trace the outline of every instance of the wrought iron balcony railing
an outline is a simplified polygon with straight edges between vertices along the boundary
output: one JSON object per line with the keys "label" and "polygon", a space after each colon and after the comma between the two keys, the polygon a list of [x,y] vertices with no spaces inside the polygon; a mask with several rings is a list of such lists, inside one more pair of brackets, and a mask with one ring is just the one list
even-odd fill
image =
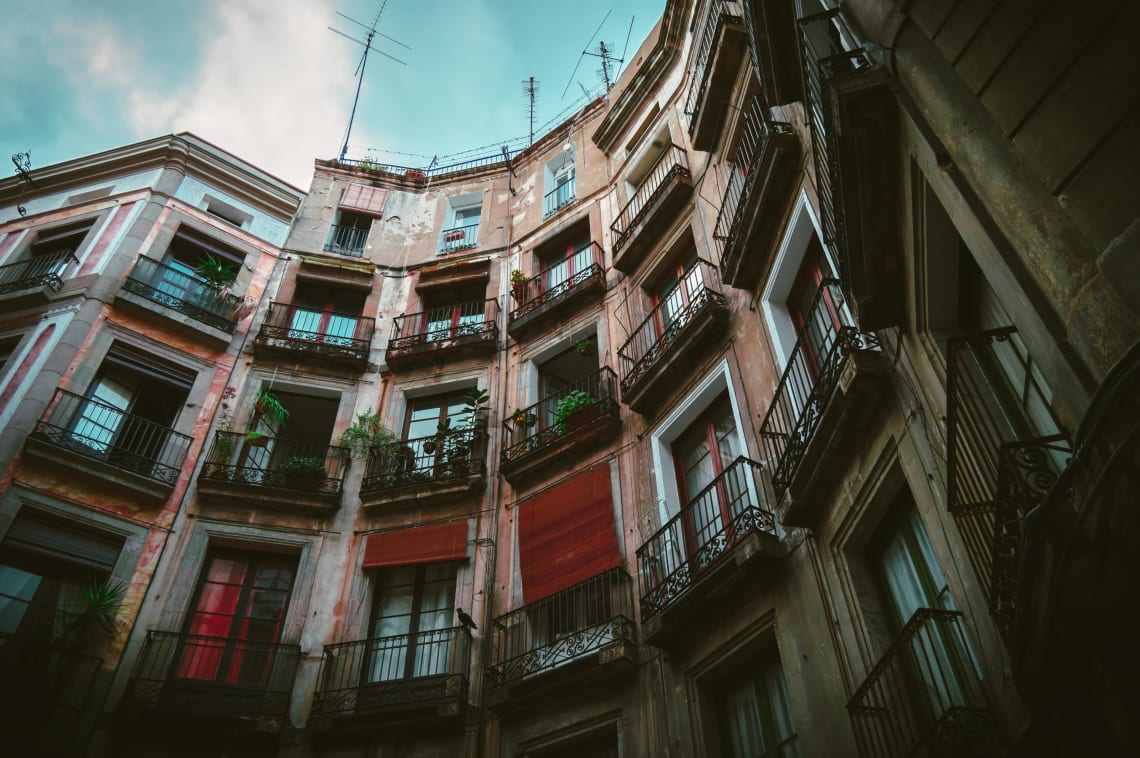
{"label": "wrought iron balcony railing", "polygon": [[199,480],[215,480],[246,486],[289,490],[294,492],[333,495],[341,493],[350,452],[345,448],[309,442],[272,437],[253,432],[245,433],[217,431],[205,465],[199,475]]}
{"label": "wrought iron balcony railing", "polygon": [[402,350],[467,338],[476,341],[487,340],[495,342],[498,336],[499,305],[497,299],[492,299],[453,304],[395,318],[392,337],[388,345],[388,351]]}
{"label": "wrought iron balcony railing", "polygon": [[687,176],[689,172],[686,154],[683,148],[671,143],[658,159],[611,226],[613,237],[613,250],[615,255],[626,245],[642,218],[652,207],[659,194],[667,188],[669,180],[676,176]]}
{"label": "wrought iron balcony railing", "polygon": [[357,362],[367,361],[375,328],[375,319],[354,314],[315,310],[292,304],[272,302],[259,331],[258,342],[306,353],[328,357],[348,359]]}
{"label": "wrought iron balcony railing", "polygon": [[199,322],[228,333],[233,333],[237,320],[237,314],[243,302],[239,297],[219,290],[202,279],[145,257],[140,257],[123,285],[124,290],[177,312]]}
{"label": "wrought iron balcony railing", "polygon": [[493,620],[492,664],[487,669],[488,680],[493,688],[508,685],[594,655],[611,644],[623,642],[634,644],[636,640],[629,574],[618,568],[614,568]]}
{"label": "wrought iron balcony railing", "polygon": [[656,306],[634,331],[618,352],[623,368],[621,387],[623,393],[629,392],[656,363],[665,356],[678,337],[697,316],[712,304],[725,305],[724,297],[719,291],[717,269],[705,260],[698,260],[694,266],[685,272],[676,286],[661,298]]}
{"label": "wrought iron balcony railing", "polygon": [[845,74],[874,67],[874,62],[848,24],[840,9],[836,8],[799,19],[808,114],[816,174],[816,180],[825,237],[828,247],[837,254],[841,276],[848,276],[850,269],[847,253],[843,206],[838,196],[842,185],[839,140],[839,117],[835,100],[829,94],[831,80]]}
{"label": "wrought iron balcony railing", "polygon": [[701,582],[702,577],[748,535],[758,532],[778,537],[775,518],[771,508],[772,497],[760,463],[740,456],[640,547],[637,552],[640,578],[641,612],[643,622],[662,612]]}
{"label": "wrought iron balcony railing", "polygon": [[331,225],[328,240],[323,247],[325,251],[353,257],[362,257],[370,229],[338,225]]}
{"label": "wrought iron balcony railing", "polygon": [[127,686],[124,702],[133,705],[176,712],[219,716],[244,717],[284,716],[287,711],[301,652],[298,645],[261,642],[149,630]]}
{"label": "wrought iron balcony railing", "polygon": [[373,448],[369,453],[360,493],[375,493],[422,485],[461,481],[484,472],[487,433],[484,428],[476,427],[471,429],[456,429],[430,436],[393,442]]}
{"label": "wrought iron balcony railing", "polygon": [[558,186],[554,189],[544,195],[543,204],[543,218],[548,217],[567,205],[575,199],[575,177],[571,176],[568,181]]}
{"label": "wrought iron balcony railing", "polygon": [[544,272],[512,286],[512,292],[515,308],[511,313],[511,319],[516,320],[545,305],[555,302],[604,275],[602,248],[595,241],[586,246],[574,251],[562,261],[548,266]]}
{"label": "wrought iron balcony railing", "polygon": [[619,410],[615,392],[616,376],[609,367],[603,368],[574,382],[503,421],[502,456],[503,465],[516,461],[550,446],[574,432],[591,427],[604,417],[617,418]]}
{"label": "wrought iron balcony railing", "polygon": [[63,275],[69,266],[78,261],[70,250],[54,253],[40,255],[24,260],[0,266],[0,295],[37,287],[45,286],[57,293],[63,286]]}
{"label": "wrought iron balcony railing", "polygon": [[860,331],[853,325],[839,280],[824,279],[809,309],[760,430],[761,441],[766,460],[772,462],[772,486],[777,500],[787,490],[829,404],[847,356],[858,351],[880,351],[880,342],[875,334]]}
{"label": "wrought iron balcony railing", "polygon": [[172,431],[169,427],[129,413],[93,398],[58,389],[45,413],[32,431],[32,436],[59,448],[119,469],[123,469],[168,486],[173,486],[178,478],[192,440],[186,435]]}
{"label": "wrought iron balcony railing", "polygon": [[940,756],[999,756],[997,732],[981,686],[979,673],[962,626],[960,611],[918,609],[847,704],[860,755],[864,758],[890,758],[919,755]]}
{"label": "wrought iron balcony railing", "polygon": [[312,710],[314,715],[362,714],[416,704],[426,705],[466,697],[470,634],[463,626],[330,645],[326,644]]}
{"label": "wrought iron balcony railing", "polygon": [[1039,504],[1068,462],[1072,449],[1053,415],[1046,392],[1026,350],[1012,326],[951,339],[948,344],[947,401],[948,468],[947,473],[948,507],[955,519],[999,630],[1012,646],[1016,607],[1021,518]]}
{"label": "wrought iron balcony railing", "polygon": [[773,134],[794,134],[793,130],[789,124],[771,121],[766,118],[763,102],[753,95],[744,114],[740,140],[735,162],[728,181],[714,228],[713,238],[722,254],[727,248],[731,249],[741,224],[741,208],[746,205],[748,198],[760,188],[755,185],[764,178],[757,169]]}
{"label": "wrought iron balcony railing", "polygon": [[696,113],[704,93],[708,86],[708,63],[713,51],[720,17],[726,13],[726,2],[722,0],[712,0],[708,4],[707,12],[702,22],[702,28],[692,71],[692,76],[683,113],[690,118],[690,128],[693,122],[692,118]]}
{"label": "wrought iron balcony railing", "polygon": [[442,231],[439,253],[444,254],[458,252],[476,247],[478,240],[479,222],[472,224],[450,228]]}

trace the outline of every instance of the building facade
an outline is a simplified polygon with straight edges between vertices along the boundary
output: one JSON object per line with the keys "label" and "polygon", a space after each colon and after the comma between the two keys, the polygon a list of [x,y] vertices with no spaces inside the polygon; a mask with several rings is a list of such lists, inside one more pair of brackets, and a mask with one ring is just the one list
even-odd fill
{"label": "building facade", "polygon": [[[1126,577],[1135,575],[1128,493],[1137,473],[1137,205],[1126,185],[1138,151],[1129,139],[1138,93],[1121,51],[1134,9],[1122,2],[1095,11],[1059,4],[785,0],[671,2],[613,89],[523,150],[427,169],[319,159],[306,196],[190,137],[169,138],[45,171],[23,217],[0,225],[1,283],[9,359],[0,370],[6,463],[0,545],[9,628],[0,655],[30,644],[25,624],[51,615],[28,576],[54,581],[57,627],[81,566],[125,585],[110,632],[90,618],[68,656],[99,655],[87,668],[62,666],[50,721],[73,713],[74,737],[51,748],[90,755],[425,756],[822,756],[1118,754],[1134,743],[1135,698],[1120,677],[1132,667]],[[206,259],[239,266],[235,279],[212,280]],[[69,555],[67,569],[42,569],[45,549]],[[70,636],[52,632],[56,659]]]}

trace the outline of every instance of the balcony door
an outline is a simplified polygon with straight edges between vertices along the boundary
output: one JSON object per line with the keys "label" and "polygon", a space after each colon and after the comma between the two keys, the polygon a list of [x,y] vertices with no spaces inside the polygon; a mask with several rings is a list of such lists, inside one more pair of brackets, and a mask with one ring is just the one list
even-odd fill
{"label": "balcony door", "polygon": [[787,307],[801,346],[801,354],[793,356],[793,360],[802,360],[807,374],[814,379],[821,373],[842,324],[841,313],[842,303],[835,300],[836,292],[831,289],[821,289],[823,281],[834,276],[818,238],[813,234],[800,268],[787,299]]}
{"label": "balcony door", "polygon": [[657,291],[657,300],[659,319],[657,326],[662,339],[667,342],[672,340],[692,315],[688,311],[699,299],[705,287],[703,270],[698,264],[698,259],[694,251],[679,267],[666,277]]}
{"label": "balcony door", "polygon": [[384,568],[377,574],[365,678],[368,683],[391,681],[444,674],[450,671],[452,631],[455,626],[455,606],[456,567],[451,563],[434,563],[418,566],[404,566]]}
{"label": "balcony door", "polygon": [[176,659],[175,674],[178,678],[259,688],[269,685],[275,661],[273,645],[279,643],[296,571],[296,559],[276,555],[218,551],[208,556],[197,590],[193,607],[185,628],[186,637]]}
{"label": "balcony door", "polygon": [[422,317],[422,331],[427,342],[450,340],[462,336],[478,333],[485,320],[485,286],[449,289],[429,294],[425,299],[425,310]]}
{"label": "balcony door", "polygon": [[250,430],[260,432],[266,436],[254,444],[248,441],[243,446],[241,459],[242,475],[249,482],[262,481],[266,471],[277,470],[283,463],[296,458],[315,458],[323,462],[327,459],[336,417],[340,402],[339,398],[329,398],[277,390],[272,392],[290,414],[281,422],[257,414],[250,424]]}
{"label": "balcony door", "polygon": [[448,393],[450,394],[412,399],[406,421],[404,438],[411,449],[412,461],[411,471],[434,477],[436,473],[446,474],[442,467],[446,464],[459,462],[448,460],[448,456],[456,454],[448,448],[448,441],[436,438],[441,423],[456,428],[465,415],[465,393]]}
{"label": "balcony door", "polygon": [[362,311],[364,297],[358,293],[324,287],[311,287],[302,290],[296,300],[290,321],[289,338],[337,346],[351,346],[355,338],[359,319],[357,315]]}
{"label": "balcony door", "polygon": [[155,267],[155,272],[149,284],[160,294],[182,302],[188,302],[215,312],[223,299],[221,291],[207,282],[199,273],[199,268],[206,259],[212,257],[230,268],[236,277],[243,263],[243,256],[228,248],[194,236],[181,230],[174,238],[167,249],[160,267]]}
{"label": "balcony door", "polygon": [[576,276],[587,270],[592,265],[591,242],[587,239],[567,246],[562,254],[545,259],[542,263],[543,289],[544,294],[559,290],[553,294],[560,294],[568,282],[574,282]]}

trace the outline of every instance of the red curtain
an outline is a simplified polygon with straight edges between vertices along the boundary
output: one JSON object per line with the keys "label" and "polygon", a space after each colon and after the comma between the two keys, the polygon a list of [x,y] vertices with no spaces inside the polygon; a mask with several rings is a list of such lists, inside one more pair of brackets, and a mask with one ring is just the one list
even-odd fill
{"label": "red curtain", "polygon": [[442,524],[402,529],[369,535],[366,540],[363,568],[371,568],[452,561],[467,561],[466,545],[467,539],[467,520],[462,520]]}
{"label": "red curtain", "polygon": [[603,465],[542,493],[519,507],[519,560],[525,603],[531,603],[622,564],[614,524],[609,467]]}
{"label": "red curtain", "polygon": [[344,192],[339,204],[339,208],[351,210],[379,217],[382,215],[388,190],[354,183],[350,183]]}

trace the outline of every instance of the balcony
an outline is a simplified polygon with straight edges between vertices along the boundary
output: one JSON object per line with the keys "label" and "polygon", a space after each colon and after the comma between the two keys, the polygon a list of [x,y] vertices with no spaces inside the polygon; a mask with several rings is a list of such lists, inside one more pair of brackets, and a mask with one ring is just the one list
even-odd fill
{"label": "balcony", "polygon": [[[234,331],[243,303],[242,298],[219,290],[197,277],[145,257],[140,257],[123,285],[119,298],[143,307],[152,312],[158,312],[175,323],[186,324],[189,318],[191,326],[207,327],[216,337],[227,342]],[[158,305],[159,309],[152,308],[151,304]]]}
{"label": "balcony", "polygon": [[420,506],[452,501],[477,494],[484,487],[487,433],[484,428],[476,427],[471,429],[460,428],[426,437],[398,441],[376,447],[369,453],[360,492],[364,507],[392,507],[414,503]]}
{"label": "balcony", "polygon": [[288,709],[301,652],[298,645],[268,643],[149,630],[129,681],[120,707],[122,716],[137,726],[158,731],[183,730],[196,733],[211,732],[277,737],[289,726]]}
{"label": "balcony", "polygon": [[694,149],[711,152],[722,126],[729,96],[741,65],[747,53],[747,41],[739,4],[722,0],[712,0],[703,21],[684,111],[689,120],[689,131]]}
{"label": "balcony", "polygon": [[613,238],[613,266],[624,274],[631,274],[645,257],[662,233],[674,223],[692,192],[692,181],[684,149],[671,143],[658,159],[611,226]]}
{"label": "balcony", "polygon": [[792,128],[788,124],[766,120],[761,100],[753,96],[743,117],[739,147],[714,228],[713,239],[719,250],[721,275],[727,284],[742,289],[755,290],[761,283],[779,245],[779,229],[786,208],[796,189],[800,158],[799,142]]}
{"label": "balcony", "polygon": [[464,626],[330,645],[326,645],[308,727],[314,731],[342,734],[369,731],[390,732],[394,729],[418,726],[439,730],[461,730],[467,705],[470,634]]}
{"label": "balcony", "polygon": [[79,262],[70,251],[62,251],[35,256],[31,258],[0,266],[0,301],[4,302],[6,308],[13,308],[45,301],[62,289],[64,282],[64,275],[70,266]]}
{"label": "balcony", "polygon": [[[70,646],[49,643],[51,629],[44,629],[42,635],[21,638],[0,632],[0,644],[9,654],[0,668],[0,678],[4,683],[4,693],[0,697],[0,727],[4,734],[6,749],[12,756],[36,756],[81,755],[87,747],[87,736],[83,721],[94,715],[99,695],[94,684],[104,659],[79,653]],[[17,646],[23,647],[22,655],[13,655]]]}
{"label": "balcony", "polygon": [[994,720],[982,690],[976,662],[962,627],[962,613],[950,610],[918,609],[851,699],[848,709],[861,758],[892,758],[906,756],[929,756],[933,758],[957,758],[961,756],[997,756],[1002,754]]}
{"label": "balcony", "polygon": [[66,471],[82,473],[156,502],[163,502],[171,494],[180,475],[192,440],[188,436],[172,431],[169,427],[129,413],[94,399],[63,390],[56,390],[54,397],[27,439],[26,448],[29,457],[62,467]]}
{"label": "balcony", "polygon": [[532,707],[542,698],[558,699],[570,688],[579,691],[591,686],[604,687],[619,677],[632,675],[636,667],[636,642],[630,577],[624,570],[614,568],[495,619],[492,623],[492,664],[485,670],[491,707],[501,712]]}
{"label": "balcony", "polygon": [[647,414],[660,407],[660,400],[677,387],[676,377],[692,375],[700,358],[710,351],[727,326],[729,313],[725,299],[718,290],[716,269],[706,261],[698,260],[695,266],[687,271],[676,287],[666,295],[636,329],[617,353],[622,361],[621,400],[636,412]]}
{"label": "balcony", "polygon": [[853,297],[852,309],[859,323],[870,330],[898,324],[904,309],[901,253],[896,230],[899,195],[899,173],[897,169],[896,102],[889,88],[887,75],[862,46],[838,8],[799,20],[808,114],[813,147],[815,174],[827,247],[837,254],[841,276]]}
{"label": "balcony", "polygon": [[388,344],[385,361],[392,371],[437,366],[445,362],[472,357],[490,357],[498,347],[498,322],[500,311],[498,301],[493,299],[453,304],[395,318],[392,336]]}
{"label": "balcony", "polygon": [[572,202],[576,199],[575,188],[575,177],[571,176],[568,181],[558,186],[554,189],[544,195],[543,202],[543,219],[547,218]]}
{"label": "balcony", "polygon": [[581,453],[596,452],[620,432],[621,422],[615,389],[616,375],[607,366],[546,397],[503,422],[501,463],[500,471],[511,483],[516,485],[548,470],[551,465],[563,466]]}
{"label": "balcony", "polygon": [[311,310],[295,305],[273,302],[269,308],[254,343],[255,351],[261,354],[287,354],[323,363],[329,362],[341,364],[363,370],[367,365],[375,323],[374,319],[353,314]]}
{"label": "balcony", "polygon": [[302,510],[324,515],[335,511],[339,505],[349,454],[348,449],[303,441],[283,439],[252,433],[218,431],[198,478],[198,491],[203,500],[226,504],[235,502],[235,498],[256,503],[270,510]]}
{"label": "balcony", "polygon": [[677,648],[704,634],[735,605],[742,604],[756,585],[764,579],[763,573],[787,553],[772,511],[770,487],[760,464],[740,456],[637,550],[642,620],[646,641],[661,648]]}
{"label": "balcony", "polygon": [[[571,271],[569,262],[550,267],[543,273],[512,286],[512,296],[515,307],[511,313],[507,332],[517,340],[554,325],[590,300],[604,295],[606,288],[603,250],[597,243],[590,243],[590,263],[578,270]],[[581,265],[581,251],[577,251],[568,258],[576,266]]]}
{"label": "balcony", "polygon": [[839,281],[825,278],[813,300],[759,432],[764,456],[771,464],[772,487],[777,500],[779,521],[785,525],[810,527],[825,499],[821,495],[834,480],[835,465],[852,449],[851,441],[860,435],[887,383],[888,365],[875,334],[858,330],[853,324]]}
{"label": "balcony", "polygon": [[948,346],[947,393],[947,479],[948,509],[954,518],[996,624],[1011,651],[1014,647],[1018,610],[1018,570],[1021,560],[1023,517],[1039,505],[1068,464],[1073,449],[1053,417],[1049,403],[1029,356],[1013,327],[1007,327],[951,339]]}
{"label": "balcony", "polygon": [[323,247],[324,251],[352,257],[362,257],[370,230],[366,228],[358,228],[350,226],[330,225],[329,238]]}
{"label": "balcony", "polygon": [[443,230],[441,234],[441,240],[439,254],[449,254],[475,248],[478,240],[478,234],[480,223],[476,223]]}

